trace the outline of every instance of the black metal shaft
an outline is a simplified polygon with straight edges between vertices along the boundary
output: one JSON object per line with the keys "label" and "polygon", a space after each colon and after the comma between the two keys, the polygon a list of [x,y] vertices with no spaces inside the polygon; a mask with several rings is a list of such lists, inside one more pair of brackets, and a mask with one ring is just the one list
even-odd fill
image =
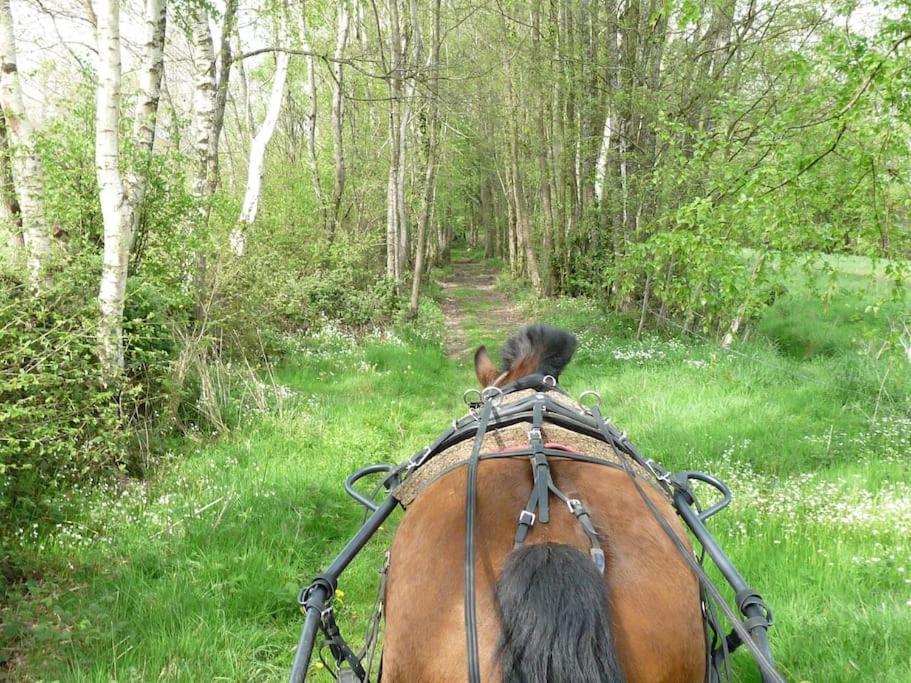
{"label": "black metal shaft", "polygon": [[[314,645],[322,613],[330,596],[323,580],[313,583],[307,594],[306,607],[306,617],[298,645],[289,683],[300,683],[304,681]],[[330,565],[328,569],[320,575],[322,579],[330,582],[334,586],[339,576],[397,506],[399,502],[390,495],[382,502]]]}
{"label": "black metal shaft", "polygon": [[[749,589],[749,585],[730,560],[694,510],[689,506],[683,493],[677,490],[674,495],[678,512],[736,593]],[[767,627],[761,624],[750,627],[750,633],[754,641],[770,663],[773,663],[767,633]],[[758,604],[748,604],[743,610],[745,617],[765,617],[766,613],[763,607]],[[770,680],[763,675],[764,682]]]}

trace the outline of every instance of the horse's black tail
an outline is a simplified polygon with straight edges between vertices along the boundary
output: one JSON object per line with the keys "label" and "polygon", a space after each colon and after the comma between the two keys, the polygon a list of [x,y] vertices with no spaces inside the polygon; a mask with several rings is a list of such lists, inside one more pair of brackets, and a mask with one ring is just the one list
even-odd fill
{"label": "horse's black tail", "polygon": [[504,683],[619,683],[625,680],[613,643],[607,600],[602,577],[587,554],[569,545],[548,543],[522,546],[511,552],[495,589],[501,615],[502,629],[499,651]]}

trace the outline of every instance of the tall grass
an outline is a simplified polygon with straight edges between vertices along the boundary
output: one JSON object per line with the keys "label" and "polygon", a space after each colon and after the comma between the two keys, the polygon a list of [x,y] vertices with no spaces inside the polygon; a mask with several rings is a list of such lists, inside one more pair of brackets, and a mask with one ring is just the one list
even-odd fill
{"label": "tall grass", "polygon": [[[41,555],[47,569],[3,613],[6,666],[13,677],[28,680],[106,681],[282,680],[286,677],[301,621],[295,602],[297,589],[329,561],[359,525],[363,512],[342,492],[342,480],[355,468],[377,461],[399,461],[426,444],[462,412],[461,391],[475,383],[469,362],[448,360],[426,328],[378,336],[359,344],[334,330],[302,343],[296,357],[275,372],[273,394],[282,405],[246,418],[243,428],[210,445],[185,447],[156,480],[78,494],[90,499],[76,519],[45,536],[21,530],[21,546]],[[526,314],[577,330],[581,346],[561,381],[573,394],[592,387],[603,394],[605,410],[646,453],[673,469],[703,468],[726,479],[735,492],[735,503],[710,525],[737,564],[775,610],[772,646],[789,681],[911,681],[911,415],[908,402],[909,372],[897,355],[868,356],[862,335],[834,336],[778,309],[761,326],[763,334],[725,354],[712,343],[657,335],[636,341],[630,321],[597,311],[589,302],[524,302]],[[341,579],[338,607],[345,632],[357,643],[366,623],[394,522],[373,540]],[[507,330],[493,331],[477,310],[465,320],[472,343],[500,344]],[[794,353],[784,340],[799,337],[834,344],[826,353]],[[746,656],[738,655],[736,665],[744,680],[757,680]],[[808,295],[793,306],[813,308]]]}

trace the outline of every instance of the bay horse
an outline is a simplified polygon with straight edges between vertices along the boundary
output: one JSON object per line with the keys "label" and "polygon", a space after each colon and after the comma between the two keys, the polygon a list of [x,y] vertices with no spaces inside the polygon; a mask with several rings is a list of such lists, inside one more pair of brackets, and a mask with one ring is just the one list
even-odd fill
{"label": "bay horse", "polygon": [[[607,564],[602,575],[589,556],[589,539],[566,506],[554,504],[549,524],[534,524],[524,544],[513,548],[518,514],[528,502],[533,480],[527,457],[483,459],[477,471],[475,580],[479,664],[482,681],[511,683],[704,682],[707,650],[699,583],[624,471],[587,462],[554,458],[551,467],[554,485],[587,506],[603,546]],[[468,680],[464,577],[467,467],[460,465],[436,479],[408,506],[392,543],[386,590],[386,624],[382,665],[382,683],[462,683]],[[577,341],[573,334],[546,325],[528,326],[509,339],[503,350],[503,367],[497,368],[482,345],[475,354],[475,372],[482,387],[503,387],[533,372],[557,378],[574,353]],[[647,496],[681,540],[690,548],[684,528],[666,497],[651,486],[644,486]]]}

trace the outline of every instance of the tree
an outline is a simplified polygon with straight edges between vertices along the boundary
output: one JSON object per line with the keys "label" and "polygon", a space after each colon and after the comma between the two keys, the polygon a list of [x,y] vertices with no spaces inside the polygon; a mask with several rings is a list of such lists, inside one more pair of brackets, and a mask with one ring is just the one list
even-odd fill
{"label": "tree", "polygon": [[419,302],[421,281],[424,269],[427,236],[429,231],[432,212],[432,204],[435,189],[439,127],[439,110],[440,32],[440,0],[435,0],[433,10],[430,64],[431,76],[426,115],[426,136],[424,190],[419,219],[409,312],[412,318],[417,316]]}
{"label": "tree", "polygon": [[97,8],[98,85],[96,91],[96,168],[100,200],[104,224],[104,243],[102,271],[98,297],[100,313],[98,336],[100,362],[109,380],[122,372],[124,365],[123,335],[122,324],[132,221],[128,209],[128,201],[120,173],[119,127],[121,90],[120,9],[119,0],[99,0]]}
{"label": "tree", "polygon": [[5,120],[5,129],[12,144],[12,162],[15,193],[18,198],[19,215],[22,223],[22,236],[27,255],[27,264],[32,287],[38,291],[51,282],[46,266],[51,254],[51,239],[41,199],[43,192],[41,167],[35,148],[34,130],[24,104],[17,63],[14,24],[9,0],[0,0],[0,102]]}
{"label": "tree", "polygon": [[[265,115],[259,130],[251,140],[246,186],[242,207],[237,227],[231,232],[231,246],[236,255],[243,255],[245,251],[247,229],[255,220],[258,208],[262,184],[266,149],[274,133],[284,98],[290,58],[290,53],[285,49],[280,49],[277,54],[273,80]],[[286,47],[286,33],[287,7],[283,16],[280,20],[279,36],[282,47]]]}

